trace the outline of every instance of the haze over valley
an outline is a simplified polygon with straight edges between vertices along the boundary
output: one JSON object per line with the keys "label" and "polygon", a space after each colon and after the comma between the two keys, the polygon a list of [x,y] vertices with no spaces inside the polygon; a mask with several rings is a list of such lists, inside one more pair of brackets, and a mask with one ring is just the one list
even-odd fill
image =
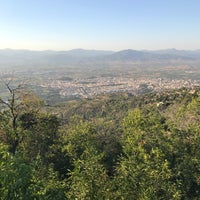
{"label": "haze over valley", "polygon": [[200,76],[200,50],[195,51],[170,49],[153,51],[146,50],[142,51],[138,51],[129,49],[116,52],[114,51],[87,50],[81,49],[75,49],[68,51],[37,51],[23,50],[1,49],[0,56],[1,79],[5,81],[9,79],[14,79],[17,83],[22,82],[28,88],[35,91],[37,95],[51,102],[61,101],[78,98],[90,98],[100,94],[119,93],[128,93],[136,95],[149,92],[158,91],[181,88],[182,87],[193,88],[200,85],[199,74]]}

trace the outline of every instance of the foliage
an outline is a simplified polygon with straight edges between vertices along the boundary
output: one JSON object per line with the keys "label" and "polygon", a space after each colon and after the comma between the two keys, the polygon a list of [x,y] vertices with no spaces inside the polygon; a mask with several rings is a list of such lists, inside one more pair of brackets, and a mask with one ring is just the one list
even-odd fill
{"label": "foliage", "polygon": [[[184,89],[163,93],[151,93],[137,97],[125,94],[98,97],[94,99],[69,102],[51,107],[45,107],[37,97],[30,97],[24,93],[16,93],[14,103],[1,100],[0,125],[0,195],[1,199],[74,199],[132,199],[187,199],[199,200],[200,192],[200,117],[200,94],[198,90],[191,92],[189,90]],[[14,142],[18,142],[13,150]]]}
{"label": "foliage", "polygon": [[124,126],[125,132],[124,132],[122,144],[123,148],[123,153],[119,161],[119,164],[117,168],[117,173],[115,177],[115,182],[117,190],[117,198],[132,199],[179,199],[179,192],[176,188],[175,184],[171,180],[173,175],[168,162],[163,153],[161,148],[154,146],[150,146],[149,141],[151,134],[151,130],[147,130],[150,119],[146,119],[137,108],[134,112],[130,113],[128,117],[124,121]]}
{"label": "foliage", "polygon": [[70,173],[69,184],[70,182],[70,189],[67,195],[69,199],[91,199],[95,200],[102,199],[106,199],[108,195],[107,188],[108,180],[107,182],[108,177],[105,169],[101,164],[101,160],[103,155],[98,153],[95,149],[88,145],[82,154],[79,159],[74,160],[73,165],[74,165],[74,169]]}

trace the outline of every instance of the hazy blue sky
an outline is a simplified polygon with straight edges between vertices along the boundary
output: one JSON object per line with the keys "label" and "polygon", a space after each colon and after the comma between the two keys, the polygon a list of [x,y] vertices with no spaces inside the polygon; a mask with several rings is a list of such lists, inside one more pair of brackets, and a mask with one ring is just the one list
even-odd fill
{"label": "hazy blue sky", "polygon": [[166,48],[189,49],[200,49],[200,0],[0,0],[0,49],[4,48],[31,49],[44,49],[67,50],[75,48],[115,50],[128,49],[162,49]]}

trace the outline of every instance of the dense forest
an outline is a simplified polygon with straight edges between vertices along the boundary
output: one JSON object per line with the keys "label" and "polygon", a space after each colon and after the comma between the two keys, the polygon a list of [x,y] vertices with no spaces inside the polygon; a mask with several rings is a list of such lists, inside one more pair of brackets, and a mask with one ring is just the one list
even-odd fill
{"label": "dense forest", "polygon": [[0,98],[0,199],[4,200],[41,200],[63,200],[68,199],[87,200],[112,200],[116,199],[133,200],[166,200],[170,199],[177,200],[187,200],[200,199],[200,88],[188,89],[184,88],[172,91],[164,91],[160,93],[150,93],[138,96],[127,94],[115,94],[98,96],[91,99],[74,100],[54,105],[48,105],[31,92],[19,87],[14,88],[7,84],[9,95],[8,99]]}

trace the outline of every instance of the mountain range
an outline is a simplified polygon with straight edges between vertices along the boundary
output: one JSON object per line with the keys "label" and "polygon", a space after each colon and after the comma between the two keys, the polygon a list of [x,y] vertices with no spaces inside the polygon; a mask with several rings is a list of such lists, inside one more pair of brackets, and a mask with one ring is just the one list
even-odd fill
{"label": "mountain range", "polygon": [[152,51],[148,50],[144,50],[140,51],[129,49],[116,52],[114,51],[92,50],[79,49],[75,49],[67,51],[53,51],[51,50],[41,51],[21,50],[5,49],[0,49],[0,67],[29,66],[55,66],[60,65],[77,64],[98,63],[104,62],[105,63],[121,63],[130,62],[134,63],[149,62],[159,63],[166,62],[196,62],[200,63],[200,50],[180,50],[172,49],[156,50]]}

